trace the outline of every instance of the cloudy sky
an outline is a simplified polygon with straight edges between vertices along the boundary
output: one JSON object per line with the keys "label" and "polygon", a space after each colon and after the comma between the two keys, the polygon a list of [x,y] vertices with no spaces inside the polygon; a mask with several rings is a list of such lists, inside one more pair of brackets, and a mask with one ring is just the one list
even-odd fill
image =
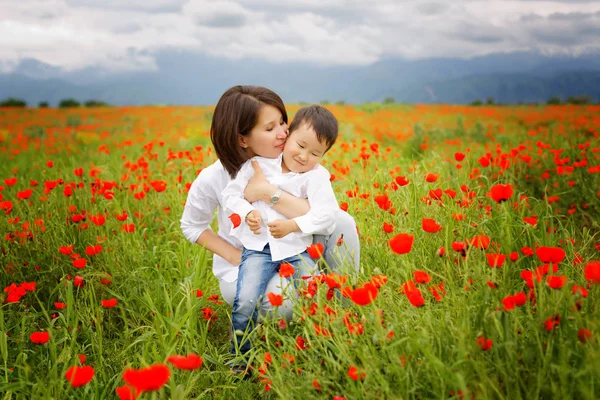
{"label": "cloudy sky", "polygon": [[400,57],[414,59],[445,56],[464,57],[510,51],[533,51],[575,54],[600,50],[600,1],[474,0],[413,1],[403,0],[0,0],[0,71],[11,71],[21,59],[32,58],[69,70],[95,66],[112,70],[151,70],[156,68],[155,55],[164,50],[173,49],[235,59],[255,58],[276,62],[312,62],[323,65],[365,65],[387,57]]}

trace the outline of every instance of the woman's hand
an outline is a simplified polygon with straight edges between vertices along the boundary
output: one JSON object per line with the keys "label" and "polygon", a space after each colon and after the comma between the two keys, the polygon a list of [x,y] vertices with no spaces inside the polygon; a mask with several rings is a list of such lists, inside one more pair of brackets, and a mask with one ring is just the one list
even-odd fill
{"label": "woman's hand", "polygon": [[249,180],[244,192],[244,198],[250,203],[252,203],[261,200],[268,202],[270,201],[270,196],[277,191],[277,187],[269,183],[256,160],[252,160],[251,164],[254,170],[254,176]]}

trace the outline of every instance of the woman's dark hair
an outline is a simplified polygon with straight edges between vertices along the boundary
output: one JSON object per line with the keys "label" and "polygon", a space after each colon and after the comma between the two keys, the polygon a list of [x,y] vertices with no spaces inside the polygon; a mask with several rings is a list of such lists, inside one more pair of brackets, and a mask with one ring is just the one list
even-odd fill
{"label": "woman's dark hair", "polygon": [[290,135],[303,124],[306,124],[315,131],[318,141],[326,144],[328,151],[336,141],[338,134],[338,124],[337,120],[331,111],[324,107],[319,105],[311,105],[302,108],[297,111],[289,128]]}
{"label": "woman's dark hair", "polygon": [[239,85],[228,89],[219,100],[214,111],[210,131],[210,136],[217,155],[223,166],[233,179],[243,164],[249,159],[246,150],[241,148],[238,135],[247,136],[258,121],[258,116],[261,108],[265,105],[273,106],[281,112],[283,120],[287,125],[288,116],[282,99],[273,91],[264,87],[247,85],[243,86]]}

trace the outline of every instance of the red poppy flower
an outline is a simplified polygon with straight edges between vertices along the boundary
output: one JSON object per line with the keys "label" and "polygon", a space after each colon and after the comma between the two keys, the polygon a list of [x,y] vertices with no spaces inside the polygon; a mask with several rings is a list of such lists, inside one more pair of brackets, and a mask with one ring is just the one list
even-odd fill
{"label": "red poppy flower", "polygon": [[581,343],[585,343],[591,338],[592,334],[593,333],[589,330],[585,328],[580,328],[580,329],[578,332],[578,336],[579,340]]}
{"label": "red poppy flower", "polygon": [[481,348],[483,351],[487,351],[491,349],[493,345],[493,341],[490,339],[488,338],[487,340],[485,337],[481,336],[476,339],[477,343]]}
{"label": "red poppy flower", "polygon": [[11,177],[13,178],[8,178],[4,180],[4,183],[8,186],[12,186],[16,184],[17,182],[17,178],[15,177]]}
{"label": "red poppy flower", "polygon": [[422,218],[422,226],[423,230],[429,233],[433,233],[438,232],[442,230],[442,226],[437,223],[434,219]]}
{"label": "red poppy flower", "polygon": [[208,307],[206,307],[202,309],[203,315],[203,319],[206,320],[212,320],[216,318],[216,316],[215,311]]}
{"label": "red poppy flower", "polygon": [[127,385],[123,385],[125,386],[118,387],[116,388],[116,392],[120,400],[135,400],[138,396],[139,395],[136,391],[136,390]]}
{"label": "red poppy flower", "polygon": [[420,284],[425,284],[431,281],[431,277],[427,272],[420,270],[416,270],[413,274],[415,281]]}
{"label": "red poppy flower", "polygon": [[94,368],[90,366],[72,366],[66,371],[65,376],[67,380],[68,380],[72,387],[76,388],[84,385],[88,383],[93,379],[94,375]]}
{"label": "red poppy flower", "polygon": [[31,196],[32,192],[32,190],[30,189],[26,189],[26,190],[18,192],[17,195],[18,198],[22,200],[27,199]]}
{"label": "red poppy flower", "polygon": [[406,295],[410,303],[415,307],[420,307],[424,305],[424,298],[420,289],[414,289],[416,290],[409,291]]}
{"label": "red poppy flower", "polygon": [[465,157],[465,154],[460,152],[456,152],[454,155],[454,157],[457,162],[461,162]]}
{"label": "red poppy flower", "polygon": [[489,194],[492,199],[498,203],[508,200],[513,194],[513,188],[511,184],[495,184],[491,189]]}
{"label": "red poppy flower", "polygon": [[137,392],[143,392],[159,390],[162,387],[167,383],[170,377],[170,370],[165,364],[156,364],[149,367],[139,369],[139,370],[129,368],[124,371],[123,379],[126,383],[135,388]]}
{"label": "red poppy flower", "polygon": [[105,300],[101,300],[101,305],[105,308],[111,308],[115,307],[118,303],[117,299],[115,298],[110,298],[112,299]]}
{"label": "red poppy flower", "polygon": [[281,306],[283,303],[283,299],[282,295],[270,292],[266,294],[271,305],[277,307],[277,306]]}
{"label": "red poppy flower", "polygon": [[443,193],[442,189],[438,188],[439,189],[430,190],[429,193],[429,197],[430,197],[435,200],[441,200],[443,195]]}
{"label": "red poppy flower", "polygon": [[525,293],[524,292],[520,292],[515,295],[510,295],[505,297],[502,301],[505,311],[508,311],[513,309],[517,306],[521,306],[525,304],[527,301],[527,297]]}
{"label": "red poppy flower", "polygon": [[396,177],[395,180],[394,180],[397,185],[401,186],[405,186],[410,183],[409,182],[405,177],[402,176]]}
{"label": "red poppy flower", "polygon": [[557,314],[548,318],[544,323],[544,326],[547,331],[551,331],[557,326],[560,324],[560,315]]}
{"label": "red poppy flower", "polygon": [[61,254],[68,255],[72,253],[73,251],[73,245],[68,245],[70,246],[60,246],[59,251]]}
{"label": "red poppy flower", "polygon": [[74,286],[79,288],[83,286],[84,282],[84,278],[78,275],[77,274],[74,278],[73,283]]}
{"label": "red poppy flower", "polygon": [[506,259],[506,255],[502,254],[498,254],[488,253],[490,254],[486,254],[487,261],[489,266],[493,268],[494,267],[501,268]]}
{"label": "red poppy flower", "polygon": [[361,380],[365,379],[366,375],[366,373],[364,372],[360,372],[360,374],[358,370],[355,366],[351,366],[348,371],[347,374],[352,380],[356,381],[360,379]]}
{"label": "red poppy flower", "polygon": [[562,262],[565,257],[565,252],[562,248],[556,247],[550,247],[542,246],[537,248],[535,252],[539,259],[544,263],[558,263]]}
{"label": "red poppy flower", "polygon": [[400,233],[388,241],[390,247],[393,252],[397,254],[405,254],[410,252],[412,248],[414,240],[414,236],[409,234]]}
{"label": "red poppy flower", "polygon": [[519,250],[524,254],[522,255],[528,256],[532,256],[534,253],[534,251],[529,247],[524,247]]}
{"label": "red poppy flower", "polygon": [[361,287],[355,289],[350,292],[350,298],[355,304],[363,306],[369,304],[377,298],[379,291],[377,287],[370,282],[367,282]]}
{"label": "red poppy flower", "polygon": [[322,243],[316,243],[318,244],[313,244],[307,247],[306,249],[310,257],[314,259],[317,259],[321,257],[324,251],[324,247]]}
{"label": "red poppy flower", "polygon": [[519,256],[517,252],[511,252],[509,255],[509,257],[510,261],[514,262],[517,261]]}
{"label": "red poppy flower", "polygon": [[394,228],[393,224],[391,224],[384,222],[383,225],[383,231],[386,233],[392,233],[394,230]]}
{"label": "red poppy flower", "polygon": [[593,261],[588,263],[587,263],[584,268],[584,274],[585,278],[589,283],[590,284],[600,284],[600,261]]}
{"label": "red poppy flower", "polygon": [[241,218],[238,214],[234,213],[229,216],[230,221],[232,222],[233,226],[234,229],[238,227],[241,223]]}
{"label": "red poppy flower", "polygon": [[186,356],[175,355],[168,358],[167,361],[174,365],[176,368],[184,370],[193,370],[198,369],[202,367],[203,361],[201,357],[195,354],[190,354]]}
{"label": "red poppy flower", "polygon": [[574,284],[572,288],[572,293],[573,295],[577,295],[579,293],[582,297],[587,298],[588,296],[588,290],[578,285]]}
{"label": "red poppy flower", "polygon": [[126,232],[130,233],[135,231],[135,226],[132,222],[131,224],[123,224],[122,226],[122,230]]}
{"label": "red poppy flower", "polygon": [[48,342],[49,340],[49,332],[34,332],[30,335],[30,339],[32,343],[39,344],[44,344]]}
{"label": "red poppy flower", "polygon": [[60,310],[66,308],[67,304],[63,302],[54,302],[54,306],[55,308]]}
{"label": "red poppy flower", "polygon": [[280,263],[279,273],[280,277],[285,278],[291,277],[294,274],[295,270],[294,266],[288,263],[282,263],[281,265]]}
{"label": "red poppy flower", "polygon": [[74,259],[72,263],[75,268],[81,269],[85,267],[87,263],[87,260],[83,258],[78,258],[80,259]]}
{"label": "red poppy flower", "polygon": [[477,248],[482,249],[487,249],[489,246],[490,242],[490,238],[486,235],[479,235],[474,237],[473,237],[470,242],[471,245]]}
{"label": "red poppy flower", "polygon": [[439,175],[434,173],[427,173],[425,176],[426,183],[427,182],[432,183],[438,180]]}
{"label": "red poppy flower", "polygon": [[563,287],[566,283],[568,278],[564,275],[558,276],[554,275],[550,275],[546,277],[546,282],[550,288],[555,289],[559,289]]}
{"label": "red poppy flower", "polygon": [[380,195],[374,197],[374,200],[377,204],[379,208],[385,211],[389,210],[392,206],[392,204],[387,195]]}

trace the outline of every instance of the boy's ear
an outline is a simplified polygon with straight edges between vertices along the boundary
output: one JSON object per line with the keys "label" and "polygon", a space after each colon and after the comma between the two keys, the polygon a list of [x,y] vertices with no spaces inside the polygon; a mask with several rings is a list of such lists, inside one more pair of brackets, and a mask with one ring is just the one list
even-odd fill
{"label": "boy's ear", "polygon": [[245,148],[249,147],[248,146],[246,138],[242,135],[238,135],[239,139],[239,143],[240,147]]}

